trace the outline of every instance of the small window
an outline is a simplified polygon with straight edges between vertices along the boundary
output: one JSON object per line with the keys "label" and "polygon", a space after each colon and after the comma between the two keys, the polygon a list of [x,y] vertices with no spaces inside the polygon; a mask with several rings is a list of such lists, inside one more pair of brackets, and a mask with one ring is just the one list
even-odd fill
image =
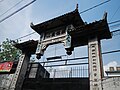
{"label": "small window", "polygon": [[116,67],[116,70],[119,71],[120,71],[120,67]]}
{"label": "small window", "polygon": [[109,67],[110,71],[114,71],[114,67]]}

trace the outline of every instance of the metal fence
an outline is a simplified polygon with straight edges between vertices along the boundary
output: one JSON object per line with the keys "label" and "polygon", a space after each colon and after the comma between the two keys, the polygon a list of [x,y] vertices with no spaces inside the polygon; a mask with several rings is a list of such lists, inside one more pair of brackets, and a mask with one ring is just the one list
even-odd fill
{"label": "metal fence", "polygon": [[83,77],[88,77],[88,66],[86,65],[87,66],[83,66],[69,67],[63,67],[59,68],[61,67],[57,68],[50,68],[52,69],[49,68],[48,70],[50,74],[50,78],[70,78]]}

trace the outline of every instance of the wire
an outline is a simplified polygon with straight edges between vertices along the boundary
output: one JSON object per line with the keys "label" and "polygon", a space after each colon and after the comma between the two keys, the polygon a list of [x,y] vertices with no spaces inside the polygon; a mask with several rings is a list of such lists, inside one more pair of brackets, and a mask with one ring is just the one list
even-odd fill
{"label": "wire", "polygon": [[86,12],[97,7],[102,5],[112,0],[108,0],[104,2],[103,2],[92,7],[85,10],[79,13],[81,14]]}
{"label": "wire", "polygon": [[114,21],[107,24],[112,24],[120,22],[120,20],[118,20]]}
{"label": "wire", "polygon": [[104,52],[101,54],[108,54],[118,52],[120,52],[120,50],[114,50],[112,51]]}
{"label": "wire", "polygon": [[[80,14],[88,11],[105,3],[106,3],[112,0],[111,0],[106,1],[94,6],[81,12],[80,12]],[[36,32],[32,32],[32,33],[27,34],[27,35],[20,37],[16,39],[15,40],[21,39],[36,33]],[[12,15],[9,15],[9,16],[3,19],[2,19],[0,22],[1,23],[1,21],[4,21],[4,19],[6,19],[13,15],[13,14],[15,14],[15,13],[18,12],[17,10],[15,13],[12,13]],[[117,23],[120,22],[120,20],[114,21],[107,24],[114,24],[114,23]],[[34,0],[33,2],[37,0]],[[22,0],[21,0],[22,1]],[[19,11],[20,11],[20,10]]]}
{"label": "wire", "polygon": [[[92,7],[81,12],[80,13],[80,14],[88,11],[92,9],[101,5],[110,1],[112,0],[108,0],[106,1]],[[35,33],[37,32],[31,32],[33,33],[28,34],[17,39],[14,40],[16,40],[26,37]],[[13,15],[19,11],[15,11],[17,12],[12,13],[12,15],[10,15],[0,21],[1,24],[1,21],[3,21]],[[116,22],[113,22],[109,24],[115,23]],[[37,0],[33,0],[35,1]],[[20,12],[20,9],[19,10]]]}
{"label": "wire", "polygon": [[5,0],[0,0],[0,3],[4,1]]}
{"label": "wire", "polygon": [[112,37],[113,36],[115,36],[120,35],[120,29],[117,30],[111,32]]}
{"label": "wire", "polygon": [[[14,40],[16,41],[16,40],[24,38],[31,35],[36,33],[37,32],[34,32],[30,33],[24,36],[20,37]],[[107,24],[112,24],[120,22],[120,20],[116,20],[118,21],[114,21]],[[119,30],[115,30],[114,32],[115,32]],[[112,30],[111,34],[113,32]],[[111,25],[110,27],[112,27]]]}
{"label": "wire", "polygon": [[113,15],[110,20],[111,21],[120,8],[120,6],[119,6]]}
{"label": "wire", "polygon": [[115,28],[120,26],[120,23],[116,24],[108,27],[112,28]]}
{"label": "wire", "polygon": [[1,20],[0,19],[0,23],[9,18],[15,14],[23,9],[31,4],[37,0],[34,0],[30,2],[22,7],[11,14],[7,16]]}
{"label": "wire", "polygon": [[[88,56],[84,56],[84,57],[75,58],[67,59],[58,60],[54,61],[55,60],[50,61],[40,62],[41,63],[45,63],[58,62],[62,62],[67,60],[71,61],[74,60],[78,60],[85,59],[85,62],[87,58],[88,60]],[[104,52],[103,51],[102,55],[114,53],[120,52],[120,49],[116,50],[115,50]]]}
{"label": "wire", "polygon": [[116,29],[118,30],[111,31],[111,33],[118,32],[120,32],[120,29]]}
{"label": "wire", "polygon": [[21,39],[31,35],[36,33],[37,32],[33,32],[31,33],[30,33],[24,36],[18,38],[13,41],[15,41],[19,39]]}
{"label": "wire", "polygon": [[71,58],[67,59],[69,58],[65,59],[59,60],[54,60],[42,62],[39,63],[45,63],[58,62],[62,62],[67,60],[68,61],[73,61],[78,60],[85,61],[87,60],[80,60],[83,59],[88,59],[88,57],[86,55],[85,57],[77,58]]}
{"label": "wire", "polygon": [[[0,21],[0,23],[10,17],[24,8],[30,4],[27,5],[26,5],[14,12],[6,17]],[[106,1],[92,7],[81,12],[79,13],[81,14],[90,10],[101,5],[106,3],[112,0],[108,0]],[[4,13],[1,15],[0,16],[4,15],[6,13],[17,5],[21,2],[24,0],[22,0],[15,5],[9,9]],[[37,0],[34,0],[29,4],[33,3],[33,2]]]}
{"label": "wire", "polygon": [[[113,36],[120,35],[120,29],[116,29],[118,30],[111,31],[111,35]],[[26,35],[16,39],[14,41],[24,38],[31,35],[36,33],[37,32],[33,32],[31,33]],[[60,47],[59,49],[61,49]],[[58,50],[57,48],[56,50]]]}
{"label": "wire", "polygon": [[[101,5],[110,1],[112,0],[108,0],[106,1],[92,7],[81,12],[80,13],[80,14],[88,11],[92,9]],[[20,37],[14,40],[16,40],[21,39],[25,37],[29,36],[36,33],[37,32],[33,32],[31,33],[30,33],[24,36]],[[108,23],[108,24],[112,24],[120,22],[120,20],[119,20],[112,22]],[[33,0],[35,1],[37,0]],[[9,17],[8,16],[8,18],[9,18]],[[6,19],[7,19],[7,18],[6,17]]]}
{"label": "wire", "polygon": [[[33,34],[35,34],[36,32],[33,32],[26,35],[18,38],[14,40],[17,40],[26,37]],[[118,20],[108,23],[109,25],[120,22],[120,20]],[[118,30],[115,30],[111,32],[112,33],[112,32],[117,32]],[[110,27],[113,27],[113,26],[110,26]],[[114,25],[115,26],[115,25]]]}
{"label": "wire", "polygon": [[[10,17],[24,8],[30,4],[27,5],[26,5],[14,12],[6,17],[0,21],[0,23]],[[94,6],[81,12],[80,13],[80,14],[90,10],[101,5],[110,1],[111,0],[107,0],[109,1],[106,1],[97,5]],[[2,14],[1,13],[0,17],[7,13],[9,11],[16,6],[22,2],[24,0],[22,0],[16,4],[12,7]],[[33,2],[37,0],[34,0],[29,4],[33,3]]]}
{"label": "wire", "polygon": [[23,0],[20,1],[13,6],[7,10],[2,14],[1,13],[0,17],[7,13],[8,12],[15,7],[20,4]]}
{"label": "wire", "polygon": [[89,63],[73,63],[71,64],[65,64],[67,65],[63,64],[59,65],[55,65],[43,66],[46,67],[56,67],[61,66],[65,66],[78,65],[85,65]]}

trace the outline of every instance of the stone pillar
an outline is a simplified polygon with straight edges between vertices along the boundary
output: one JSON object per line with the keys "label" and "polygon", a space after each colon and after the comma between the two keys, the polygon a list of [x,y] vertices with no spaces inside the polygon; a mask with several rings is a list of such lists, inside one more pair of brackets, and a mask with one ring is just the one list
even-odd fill
{"label": "stone pillar", "polygon": [[92,38],[88,40],[88,46],[89,54],[88,52],[89,58],[89,74],[90,86],[90,90],[102,90],[103,89],[102,84],[103,70],[102,57],[101,53],[101,49],[100,40],[99,41],[97,37],[94,38]]}
{"label": "stone pillar", "polygon": [[22,54],[20,58],[19,59],[19,60],[16,71],[13,77],[12,81],[10,85],[9,90],[21,90],[23,82],[25,78],[25,76],[27,69],[30,58],[30,55],[24,54]]}

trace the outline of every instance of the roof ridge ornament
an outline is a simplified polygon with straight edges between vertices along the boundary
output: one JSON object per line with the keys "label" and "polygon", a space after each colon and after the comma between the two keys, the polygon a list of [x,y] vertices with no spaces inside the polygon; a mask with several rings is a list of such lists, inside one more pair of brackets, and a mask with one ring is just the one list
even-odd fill
{"label": "roof ridge ornament", "polygon": [[78,10],[78,2],[76,5],[76,10]]}
{"label": "roof ridge ornament", "polygon": [[33,22],[31,22],[30,25],[31,27],[34,26]]}
{"label": "roof ridge ornament", "polygon": [[102,19],[105,20],[107,20],[107,12],[105,11]]}

